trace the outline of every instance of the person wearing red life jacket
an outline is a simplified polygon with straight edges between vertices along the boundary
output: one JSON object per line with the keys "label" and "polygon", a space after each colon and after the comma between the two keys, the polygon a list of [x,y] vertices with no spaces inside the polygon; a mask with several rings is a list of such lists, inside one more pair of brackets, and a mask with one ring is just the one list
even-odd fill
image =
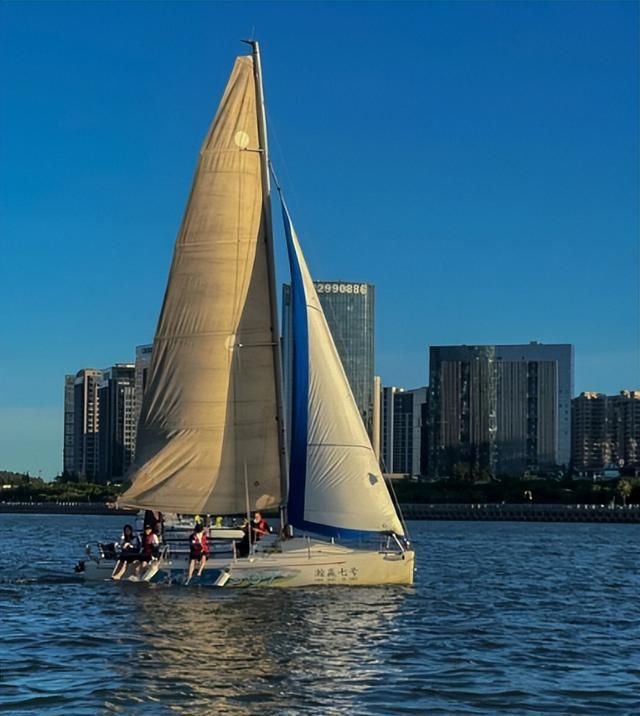
{"label": "person wearing red life jacket", "polygon": [[197,574],[198,578],[201,575],[209,555],[209,550],[207,536],[205,531],[201,522],[198,522],[195,526],[189,540],[190,546],[188,574],[185,584],[189,583],[193,575],[197,563],[199,563],[199,568]]}
{"label": "person wearing red life jacket", "polygon": [[146,569],[146,568],[152,560],[158,556],[159,542],[159,538],[149,523],[144,526],[144,533],[141,541],[142,543],[140,555],[141,562],[137,571],[138,577],[142,570]]}
{"label": "person wearing red life jacket", "polygon": [[269,529],[268,524],[262,516],[260,512],[255,512],[253,520],[251,527],[252,527],[253,541],[256,542],[260,540],[263,536],[269,533]]}

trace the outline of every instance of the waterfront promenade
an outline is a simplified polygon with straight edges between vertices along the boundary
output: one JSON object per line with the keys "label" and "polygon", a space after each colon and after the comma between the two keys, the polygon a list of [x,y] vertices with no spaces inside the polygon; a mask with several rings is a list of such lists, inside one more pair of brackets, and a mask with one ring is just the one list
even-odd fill
{"label": "waterfront promenade", "polygon": [[32,501],[26,502],[8,501],[6,502],[0,502],[0,513],[10,513],[17,514],[21,513],[42,514],[69,514],[108,515],[135,514],[138,510],[122,509],[118,509],[114,505],[101,502],[75,502],[71,501],[57,502],[38,502]]}
{"label": "waterfront promenade", "polygon": [[625,506],[544,504],[509,504],[505,503],[489,504],[432,504],[406,503],[401,505],[406,520],[522,521],[549,522],[600,522],[623,523],[640,523],[640,506],[636,505]]}

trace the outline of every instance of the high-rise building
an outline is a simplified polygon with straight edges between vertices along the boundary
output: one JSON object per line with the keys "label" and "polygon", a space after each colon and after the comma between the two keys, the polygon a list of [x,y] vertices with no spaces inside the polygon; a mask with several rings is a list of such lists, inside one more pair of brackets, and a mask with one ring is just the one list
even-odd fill
{"label": "high-rise building", "polygon": [[617,395],[609,396],[600,393],[584,392],[572,401],[572,465],[577,471],[597,472],[609,466],[626,467],[640,467],[640,391],[630,391],[624,390]]}
{"label": "high-rise building", "polygon": [[486,346],[430,347],[430,380],[428,402],[428,475],[435,478],[454,474],[458,465],[466,466],[479,476],[482,472],[491,473],[495,470],[496,399],[495,348]]}
{"label": "high-rise building", "polygon": [[609,398],[611,406],[612,439],[615,463],[622,467],[640,467],[640,390],[633,391],[625,390]]}
{"label": "high-rise building", "polygon": [[[535,341],[522,345],[496,345],[496,360],[505,363],[531,363],[527,379],[527,397],[529,414],[527,428],[527,435],[531,456],[540,455],[535,459],[544,464],[552,455],[551,441],[555,439],[556,445],[555,464],[568,467],[571,459],[571,400],[574,394],[574,347],[570,344],[545,344]],[[550,416],[555,409],[556,425],[552,434],[546,433],[551,423]],[[544,422],[534,426],[535,414]],[[556,367],[545,366],[544,363],[554,363]],[[556,383],[555,388],[550,387],[555,379]],[[552,394],[555,389],[555,398]]]}
{"label": "high-rise building", "polygon": [[99,386],[99,476],[103,480],[123,477],[133,460],[136,428],[135,415],[135,364],[117,364],[103,372],[102,379]]}
{"label": "high-rise building", "polygon": [[546,345],[535,342],[524,345],[450,346],[430,347],[430,376],[427,437],[428,473],[433,477],[448,475],[460,470],[479,476],[511,474],[569,464],[571,431],[570,401],[573,390],[573,346],[566,344]]}
{"label": "high-rise building", "polygon": [[[368,433],[372,435],[373,407],[374,357],[374,312],[375,290],[372,284],[338,281],[315,281],[314,285],[357,405]],[[290,286],[285,284],[283,288],[283,330],[282,345],[283,353],[285,404],[289,406],[292,352],[291,347],[291,319]]]}
{"label": "high-rise building", "polygon": [[85,477],[92,480],[118,478],[125,474],[134,456],[136,421],[135,365],[131,364],[117,364],[107,370],[93,369],[82,369],[75,375],[65,375],[63,470],[67,473]]}
{"label": "high-rise building", "polygon": [[64,400],[64,416],[63,439],[63,473],[71,474],[75,472],[75,455],[74,451],[75,439],[75,428],[74,424],[75,406],[75,375],[65,375]]}
{"label": "high-rise building", "polygon": [[608,400],[606,395],[594,392],[584,392],[572,400],[572,466],[579,471],[601,469],[606,465],[611,464],[612,458],[611,445],[608,426]]}
{"label": "high-rise building", "polygon": [[[148,374],[150,366],[153,344],[145,344],[136,347],[135,362],[135,412],[134,417],[136,429],[138,424],[141,410],[143,397],[147,384]],[[134,458],[135,456],[135,437],[134,439]]]}
{"label": "high-rise building", "polygon": [[416,476],[422,475],[421,456],[423,406],[426,401],[427,387],[410,390],[390,386],[382,388],[381,411],[381,461],[384,472],[391,474],[400,474]]}
{"label": "high-rise building", "polygon": [[73,473],[93,479],[97,477],[99,468],[99,401],[98,390],[102,375],[102,371],[97,369],[82,369],[75,375],[74,384],[73,434]]}

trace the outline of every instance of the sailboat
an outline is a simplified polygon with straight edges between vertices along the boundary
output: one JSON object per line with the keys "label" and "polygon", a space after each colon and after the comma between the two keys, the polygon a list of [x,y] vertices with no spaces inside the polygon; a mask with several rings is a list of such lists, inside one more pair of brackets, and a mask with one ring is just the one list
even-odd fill
{"label": "sailboat", "polygon": [[[280,511],[281,535],[252,544],[249,555],[240,557],[235,544],[240,531],[209,529],[209,538],[228,538],[225,549],[217,550],[209,559],[200,580],[223,587],[272,586],[412,584],[415,557],[399,512],[382,475],[326,321],[284,199],[280,196],[291,275],[293,335],[290,442],[285,431],[281,349],[278,330],[270,172],[259,47],[249,40],[251,54],[237,58],[217,112],[202,145],[188,202],[177,239],[164,299],[154,339],[151,364],[139,422],[135,463],[130,472],[131,486],[120,498],[120,505],[175,514],[233,516],[256,511]],[[148,581],[176,581],[186,570],[186,556],[166,546],[142,578]],[[104,578],[114,559],[87,559],[83,571],[87,578]]]}

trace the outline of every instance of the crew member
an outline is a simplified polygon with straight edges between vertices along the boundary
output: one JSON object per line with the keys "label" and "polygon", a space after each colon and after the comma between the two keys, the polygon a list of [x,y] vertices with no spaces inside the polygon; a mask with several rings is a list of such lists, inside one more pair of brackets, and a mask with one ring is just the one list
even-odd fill
{"label": "crew member", "polygon": [[112,573],[112,577],[115,581],[121,579],[130,564],[135,563],[140,559],[140,541],[138,537],[134,532],[131,524],[126,524],[123,529],[123,533],[120,542],[120,556]]}
{"label": "crew member", "polygon": [[150,524],[145,524],[144,529],[144,533],[142,537],[141,559],[141,563],[138,567],[137,572],[139,576],[141,571],[145,569],[154,558],[157,558],[159,549],[159,539],[157,535]]}
{"label": "crew member", "polygon": [[269,533],[269,527],[267,522],[262,516],[260,512],[255,512],[252,525],[252,530],[253,538],[255,542],[259,541],[264,535]]}
{"label": "crew member", "polygon": [[197,522],[189,539],[190,545],[189,564],[186,585],[190,582],[197,563],[199,563],[199,568],[197,574],[200,577],[205,566],[209,551],[207,536],[204,530],[202,523]]}

